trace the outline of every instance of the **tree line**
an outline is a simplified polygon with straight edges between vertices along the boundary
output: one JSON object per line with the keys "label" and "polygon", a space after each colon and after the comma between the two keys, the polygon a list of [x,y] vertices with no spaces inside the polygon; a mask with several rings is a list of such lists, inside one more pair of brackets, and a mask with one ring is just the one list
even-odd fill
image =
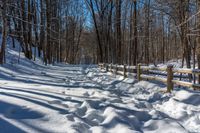
{"label": "tree line", "polygon": [[[6,36],[10,35],[13,39],[17,39],[20,43],[21,50],[25,55],[29,59],[35,59],[37,56],[42,58],[45,64],[51,64],[55,62],[61,62],[76,63],[77,54],[79,50],[80,40],[83,29],[84,28],[85,14],[82,2],[75,0],[19,0],[15,1],[11,0],[1,0],[1,25],[3,40],[6,40]],[[1,52],[2,58],[5,54],[5,46],[6,42],[4,41],[2,42]],[[14,40],[13,42],[13,47],[15,47]],[[0,58],[3,64],[4,60]]]}
{"label": "tree line", "polygon": [[[51,64],[55,62],[65,62],[73,64],[82,63],[94,63],[103,62],[107,63],[135,65],[139,63],[152,64],[164,63],[173,59],[177,60],[181,58],[183,67],[185,65],[189,68],[196,66],[191,64],[197,62],[200,69],[200,0],[19,0],[15,1],[9,0],[1,0],[1,27],[2,41],[0,57],[0,62],[3,63],[5,58],[6,36],[8,35],[20,42],[21,48],[27,58],[32,59],[36,58],[37,56],[42,58],[45,64]],[[13,40],[13,47],[15,46]]]}

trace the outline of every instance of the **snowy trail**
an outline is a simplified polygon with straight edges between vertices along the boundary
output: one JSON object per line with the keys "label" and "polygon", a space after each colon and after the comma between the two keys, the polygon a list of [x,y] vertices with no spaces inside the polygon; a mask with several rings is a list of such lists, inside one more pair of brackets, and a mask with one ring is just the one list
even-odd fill
{"label": "snowy trail", "polygon": [[187,132],[196,132],[200,131],[200,105],[200,101],[195,101],[191,103],[187,103],[183,96],[184,94],[186,99],[189,93],[192,96],[200,97],[200,93],[187,90],[175,90],[173,94],[164,94],[159,91],[166,89],[165,86],[154,83],[143,81],[137,83],[134,79],[129,78],[127,79],[104,72],[93,66],[80,66],[66,65],[44,66],[36,63],[23,61],[23,64],[15,64],[13,67],[12,64],[8,64],[0,68],[0,133],[12,133],[31,132],[38,133],[42,132],[59,133],[88,133],[92,132],[97,133],[113,133],[132,133],[141,132],[150,133],[157,132],[161,133],[172,132],[182,133]]}

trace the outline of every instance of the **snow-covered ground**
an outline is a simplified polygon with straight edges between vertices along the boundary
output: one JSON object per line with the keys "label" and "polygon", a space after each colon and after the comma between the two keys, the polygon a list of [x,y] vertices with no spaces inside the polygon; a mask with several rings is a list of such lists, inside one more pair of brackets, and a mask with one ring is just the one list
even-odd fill
{"label": "snow-covered ground", "polygon": [[20,64],[17,63],[18,51],[7,48],[7,63],[0,67],[0,133],[21,133],[25,132],[32,133],[114,133],[185,133],[189,132],[196,133],[200,132],[200,92],[185,88],[176,89],[170,94],[163,93],[163,90],[166,90],[166,86],[155,82],[142,81],[138,82],[132,77],[124,79],[120,76],[117,76],[99,69],[97,66],[93,65],[88,66],[80,65],[75,66],[73,65],[58,64],[53,66],[45,66],[38,60],[35,62],[27,60],[21,55]]}

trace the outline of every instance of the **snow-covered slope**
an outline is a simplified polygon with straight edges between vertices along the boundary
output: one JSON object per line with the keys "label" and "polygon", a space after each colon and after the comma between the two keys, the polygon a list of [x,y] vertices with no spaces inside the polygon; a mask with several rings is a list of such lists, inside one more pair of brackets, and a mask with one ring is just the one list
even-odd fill
{"label": "snow-covered slope", "polygon": [[38,59],[35,63],[24,58],[23,54],[21,54],[20,64],[17,63],[18,50],[14,50],[8,47],[7,52],[7,63],[0,67],[0,133],[21,133],[25,132],[32,133],[114,133],[175,133],[200,132],[200,92],[189,89],[181,89],[175,88],[172,94],[165,94],[161,92],[167,88],[164,85],[152,82],[142,81],[138,82],[132,77],[125,79],[119,76],[113,75],[99,69],[94,65],[89,66],[79,65],[80,66],[58,64],[53,66],[44,66]]}

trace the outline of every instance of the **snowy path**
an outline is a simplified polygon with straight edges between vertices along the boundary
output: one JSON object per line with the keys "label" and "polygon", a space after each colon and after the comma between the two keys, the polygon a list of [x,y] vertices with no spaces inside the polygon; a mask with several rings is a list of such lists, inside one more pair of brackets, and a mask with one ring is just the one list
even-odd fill
{"label": "snowy path", "polygon": [[[83,133],[88,133],[92,132],[97,133],[104,133],[108,132],[121,133],[134,133],[138,132],[152,133],[156,132],[161,133],[173,132],[182,133],[191,131],[192,132],[200,132],[200,93],[187,90],[175,90],[173,94],[163,94],[159,91],[166,89],[165,86],[148,82],[142,81],[138,83],[131,79],[123,79],[122,77],[103,72],[94,66],[77,66],[67,65],[45,66],[30,62],[23,62],[23,65],[17,64],[13,67],[12,64],[8,64],[0,68],[0,133],[19,133],[23,132],[38,133],[48,132],[49,133],[74,133],[78,132]],[[197,101],[188,101],[192,97]]]}

